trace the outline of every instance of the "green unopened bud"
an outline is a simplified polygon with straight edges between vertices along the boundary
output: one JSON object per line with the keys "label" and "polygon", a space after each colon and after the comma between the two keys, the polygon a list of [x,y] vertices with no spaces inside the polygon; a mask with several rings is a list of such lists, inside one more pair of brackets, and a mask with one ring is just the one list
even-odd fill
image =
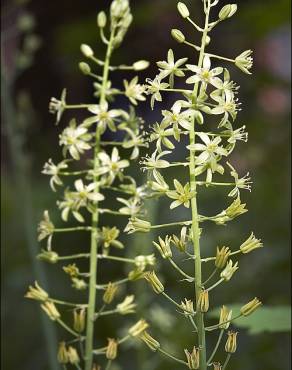
{"label": "green unopened bud", "polygon": [[102,11],[98,13],[97,18],[97,24],[99,28],[104,28],[106,25],[107,21],[107,17],[105,12],[103,11]]}
{"label": "green unopened bud", "polygon": [[193,315],[195,314],[193,301],[191,300],[187,300],[189,299],[185,298],[185,301],[181,301],[181,305],[182,309],[186,315]]}
{"label": "green unopened bud", "polygon": [[247,74],[251,74],[251,72],[249,71],[252,67],[253,65],[252,50],[246,50],[235,59],[235,65],[245,73]]}
{"label": "green unopened bud", "polygon": [[81,72],[85,75],[89,75],[91,73],[91,69],[89,65],[88,64],[84,62],[80,62],[79,64],[79,68]]}
{"label": "green unopened bud", "polygon": [[217,251],[216,255],[215,264],[216,267],[221,269],[225,267],[227,261],[231,252],[229,248],[224,246],[220,249],[217,246]]}
{"label": "green unopened bud", "polygon": [[190,15],[190,13],[185,3],[180,2],[177,4],[177,8],[180,14],[183,18],[188,18]]}
{"label": "green unopened bud", "polygon": [[251,235],[249,237],[240,247],[241,252],[245,254],[250,252],[256,249],[264,247],[263,246],[263,245],[259,239],[255,238],[254,234],[252,232]]}
{"label": "green unopened bud", "polygon": [[201,112],[196,110],[195,112],[194,110],[194,117],[197,123],[201,125],[204,123],[204,118]]}
{"label": "green unopened bud", "polygon": [[231,260],[229,260],[224,270],[221,272],[220,277],[226,281],[229,281],[232,277],[235,272],[239,267],[238,266],[238,262],[236,262],[233,266],[233,261]]}
{"label": "green unopened bud", "polygon": [[243,316],[247,316],[253,313],[259,307],[262,305],[262,302],[257,299],[259,298],[254,298],[253,300],[249,302],[245,305],[242,307],[241,307],[240,311]]}
{"label": "green unopened bud", "polygon": [[159,235],[159,243],[155,242],[153,242],[154,246],[157,248],[161,255],[164,259],[167,259],[172,257],[172,253],[170,245],[172,237],[171,239],[171,237],[167,235],[164,241]]}
{"label": "green unopened bud", "polygon": [[237,335],[238,333],[233,331],[229,331],[228,333],[228,337],[225,346],[225,351],[228,353],[235,353],[237,348]]}
{"label": "green unopened bud", "polygon": [[134,325],[129,329],[129,334],[134,337],[139,336],[149,327],[148,323],[144,320],[140,320]]}
{"label": "green unopened bud", "polygon": [[118,286],[109,282],[106,288],[105,292],[103,296],[103,302],[106,304],[110,304],[113,300],[115,296],[118,289]]}
{"label": "green unopened bud", "polygon": [[94,54],[94,53],[91,47],[86,44],[82,44],[80,48],[81,51],[84,56],[88,58],[92,57]]}
{"label": "green unopened bud", "polygon": [[155,352],[159,347],[160,349],[160,343],[156,340],[146,331],[144,331],[139,337],[151,350]]}
{"label": "green unopened bud", "polygon": [[124,301],[117,305],[116,310],[117,308],[118,313],[122,314],[120,315],[125,315],[130,314],[135,312],[136,305],[134,302],[135,295],[130,295],[125,298]]}
{"label": "green unopened bud", "polygon": [[37,282],[35,282],[35,287],[31,286],[29,286],[29,289],[25,296],[27,298],[33,299],[35,300],[44,302],[45,301],[49,298],[49,296],[47,292],[41,288]]}
{"label": "green unopened bud", "polygon": [[237,5],[235,4],[226,4],[221,10],[219,14],[219,19],[222,21],[231,17],[236,13],[237,9]]}
{"label": "green unopened bud", "polygon": [[189,370],[190,369],[199,369],[200,361],[199,354],[200,356],[199,348],[194,347],[191,353],[186,349],[184,350],[187,360]]}
{"label": "green unopened bud", "polygon": [[177,42],[182,43],[185,41],[185,37],[183,33],[179,30],[175,29],[172,29],[171,34],[172,36]]}
{"label": "green unopened bud", "polygon": [[211,41],[210,35],[209,37],[207,34],[205,41],[206,45],[209,45]]}
{"label": "green unopened bud", "polygon": [[148,68],[150,64],[148,61],[144,60],[139,60],[141,61],[138,61],[134,63],[133,62],[133,67],[135,71],[139,71],[144,70]]}
{"label": "green unopened bud", "polygon": [[80,360],[77,350],[74,347],[70,346],[68,348],[68,353],[69,363],[75,365],[79,364]]}
{"label": "green unopened bud", "polygon": [[108,345],[106,351],[106,358],[109,360],[114,360],[117,356],[118,345],[118,341],[114,339],[110,338],[108,338]]}
{"label": "green unopened bud", "polygon": [[204,313],[208,311],[209,309],[209,292],[206,290],[201,290],[199,294],[197,305],[197,307],[199,311]]}
{"label": "green unopened bud", "polygon": [[164,287],[163,285],[158,278],[154,271],[149,271],[144,274],[144,278],[149,282],[153,289],[155,293],[159,294],[163,292],[164,291]]}
{"label": "green unopened bud", "polygon": [[76,289],[77,290],[85,290],[87,288],[87,284],[83,279],[73,278],[72,279],[72,287]]}
{"label": "green unopened bud", "polygon": [[42,253],[41,253],[37,255],[37,259],[54,264],[58,262],[59,257],[57,253],[53,251],[49,251],[43,250]]}
{"label": "green unopened bud", "polygon": [[230,321],[232,317],[232,310],[229,310],[224,304],[220,310],[219,327],[221,329],[228,329],[228,328],[230,325]]}
{"label": "green unopened bud", "polygon": [[67,364],[69,362],[68,355],[65,342],[60,342],[59,345],[57,357],[58,362],[61,364]]}
{"label": "green unopened bud", "polygon": [[53,321],[55,321],[61,317],[61,316],[54,303],[46,301],[45,303],[41,305],[41,308],[45,311],[49,318]]}
{"label": "green unopened bud", "polygon": [[73,327],[76,332],[81,333],[84,331],[85,327],[85,309],[75,309],[73,312]]}

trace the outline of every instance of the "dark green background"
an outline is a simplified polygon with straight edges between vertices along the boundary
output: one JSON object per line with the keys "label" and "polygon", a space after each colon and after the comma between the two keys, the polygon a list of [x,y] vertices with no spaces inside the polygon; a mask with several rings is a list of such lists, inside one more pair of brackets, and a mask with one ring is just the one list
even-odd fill
{"label": "dark green background", "polygon": [[[107,6],[108,1],[54,1],[32,1],[14,6],[10,0],[3,3],[2,37],[3,65],[6,69],[2,95],[3,100],[2,137],[2,281],[2,370],[49,370],[46,344],[41,326],[41,316],[38,305],[23,298],[28,285],[34,281],[36,275],[31,260],[32,250],[41,248],[36,244],[36,226],[43,209],[50,209],[54,219],[58,223],[59,217],[55,207],[56,195],[51,193],[47,179],[39,173],[48,157],[59,160],[58,134],[60,129],[53,126],[54,118],[46,111],[51,96],[58,97],[63,87],[68,88],[70,102],[93,102],[91,84],[78,70],[78,62],[82,60],[78,46],[84,42],[94,47],[97,56],[103,56],[96,26],[96,13]],[[245,302],[258,295],[266,305],[290,305],[290,299],[290,123],[290,6],[288,0],[240,0],[238,15],[217,27],[213,35],[210,50],[228,56],[236,56],[249,47],[255,51],[255,65],[251,78],[232,68],[233,79],[241,85],[240,96],[243,110],[238,117],[238,127],[246,124],[250,138],[248,144],[239,144],[231,160],[243,176],[248,170],[254,183],[252,193],[243,194],[250,212],[225,227],[208,227],[203,239],[204,254],[215,247],[217,243],[230,245],[234,248],[252,231],[263,240],[265,248],[241,259],[239,271],[229,284],[217,289],[217,296],[213,298],[212,305]],[[116,54],[115,63],[130,63],[139,59],[151,60],[151,68],[142,74],[142,78],[156,76],[155,61],[164,60],[169,47],[173,48],[177,56],[187,56],[195,64],[196,56],[189,48],[176,44],[169,35],[170,28],[179,28],[192,35],[190,26],[183,23],[176,11],[176,0],[134,0],[132,4],[134,21],[123,45]],[[290,337],[288,333],[265,333],[250,337],[243,329],[239,335],[239,349],[230,366],[231,370],[285,370],[289,367]],[[193,344],[191,330],[166,302],[151,292],[143,281],[129,288],[135,291],[140,303],[139,313],[153,324],[152,333],[169,349],[184,348]],[[17,49],[23,44],[23,36],[15,30],[16,19],[28,10],[35,16],[36,32],[43,42],[31,66],[13,80]],[[138,351],[131,347],[121,357],[122,370],[179,370],[178,366],[139,346]],[[76,298],[66,276],[60,272],[57,266],[45,266],[51,291],[57,297]],[[211,214],[226,203],[226,193],[215,190],[206,190],[199,194],[199,206],[202,213]],[[177,281],[177,275],[165,264],[160,268],[168,293],[177,299],[190,295],[190,288]],[[160,223],[184,216],[182,208],[170,214],[167,202],[148,202],[149,214]],[[131,237],[127,239],[128,254],[152,253],[151,241],[156,235]],[[160,119],[159,108],[170,107],[166,99],[163,105],[157,105],[154,112],[150,111],[149,102],[140,105],[139,111],[148,126]],[[80,236],[58,239],[61,252],[84,244],[86,240]],[[110,322],[104,321],[100,330],[103,334],[99,338],[113,335],[122,322],[120,317]],[[201,1],[186,1],[199,23],[202,21]],[[110,264],[99,273],[104,282],[117,276]],[[126,75],[114,75],[113,82],[119,86]],[[43,274],[44,264],[37,262],[36,269]],[[117,220],[107,219],[105,223],[115,224]],[[183,145],[177,158],[184,156]],[[126,322],[132,323],[134,318],[127,317]],[[177,173],[177,178],[183,178],[183,174]]]}

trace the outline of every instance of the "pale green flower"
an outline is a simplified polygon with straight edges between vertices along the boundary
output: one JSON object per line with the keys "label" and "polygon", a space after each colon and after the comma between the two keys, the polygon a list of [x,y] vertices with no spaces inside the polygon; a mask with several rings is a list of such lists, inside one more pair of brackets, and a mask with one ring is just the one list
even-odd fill
{"label": "pale green flower", "polygon": [[230,197],[239,197],[240,195],[240,189],[245,189],[249,191],[251,191],[251,186],[249,185],[253,183],[250,180],[249,173],[248,173],[243,177],[241,178],[240,179],[238,174],[234,168],[231,164],[227,162],[227,165],[230,167],[231,171],[230,173],[232,177],[234,177],[235,182],[235,186],[230,192],[228,195]]}
{"label": "pale green flower", "polygon": [[163,109],[162,114],[164,117],[162,122],[169,124],[173,124],[175,128],[176,127],[180,126],[185,129],[189,131],[191,128],[192,123],[191,122],[191,118],[195,115],[195,111],[191,109],[187,109],[187,110],[181,112],[181,104],[177,104],[174,104],[170,111],[164,110]]}
{"label": "pale green flower", "polygon": [[184,77],[185,75],[183,71],[179,68],[184,64],[185,64],[188,59],[189,58],[184,58],[180,59],[175,62],[174,58],[174,54],[172,49],[169,49],[167,57],[167,61],[161,61],[157,62],[157,66],[159,67],[160,72],[157,78],[161,80],[169,76],[169,84],[172,89],[174,82],[174,76],[180,77]]}
{"label": "pale green flower", "polygon": [[222,82],[217,76],[221,74],[223,72],[223,68],[222,67],[218,67],[213,69],[211,69],[211,61],[209,57],[205,55],[203,62],[203,67],[201,68],[196,65],[186,64],[187,68],[191,71],[196,73],[195,75],[188,78],[186,82],[188,84],[194,84],[198,82],[200,82],[204,84],[210,84],[215,87],[219,89],[222,85]]}
{"label": "pale green flower", "polygon": [[53,191],[56,191],[55,185],[61,186],[63,183],[59,175],[61,171],[66,169],[68,168],[67,161],[65,160],[56,165],[53,162],[51,158],[45,164],[42,172],[43,174],[52,176],[50,180],[50,186]]}
{"label": "pale green flower", "polygon": [[49,112],[53,114],[56,114],[56,125],[59,123],[66,108],[66,89],[63,89],[62,91],[60,100],[53,97],[51,99],[49,105]]}
{"label": "pale green flower", "polygon": [[88,133],[88,129],[82,125],[78,126],[75,119],[70,121],[69,126],[63,132],[59,137],[60,139],[59,143],[64,146],[63,152],[65,156],[68,150],[70,154],[75,160],[80,160],[80,154],[83,154],[87,150],[91,150],[91,145],[87,142],[91,140],[91,134]]}
{"label": "pale green flower", "polygon": [[140,214],[142,206],[141,200],[135,197],[129,199],[117,198],[116,198],[119,202],[125,205],[125,207],[120,208],[119,211],[122,214],[131,216],[135,216]]}
{"label": "pale green flower", "polygon": [[[105,88],[105,94],[106,100],[111,102],[112,101],[114,100],[114,96],[120,93],[120,90],[112,87],[112,82],[110,81],[108,81]],[[102,82],[94,82],[93,85],[95,89],[94,97],[99,98],[102,90]]]}
{"label": "pale green flower", "polygon": [[162,144],[166,147],[171,150],[175,148],[173,144],[167,137],[168,136],[173,136],[174,131],[172,128],[168,128],[170,124],[166,121],[162,121],[162,123],[161,124],[157,123],[153,126],[151,135],[150,136],[150,142],[156,141],[156,147],[159,152],[163,151],[162,150]]}
{"label": "pale green flower", "polygon": [[227,90],[221,95],[213,95],[212,97],[218,104],[219,105],[211,110],[212,114],[216,115],[220,115],[222,114],[224,115],[218,127],[220,127],[224,125],[228,120],[228,119],[230,115],[234,122],[235,118],[236,120],[237,113],[239,109],[238,106],[239,105],[238,100],[235,96],[233,92],[229,90]]}
{"label": "pale green flower", "polygon": [[145,101],[146,99],[144,95],[146,88],[145,86],[138,83],[138,78],[136,75],[130,82],[126,80],[123,81],[125,89],[125,94],[129,99],[132,104],[137,105],[137,101]]}
{"label": "pale green flower", "polygon": [[252,50],[246,50],[238,56],[236,57],[235,61],[235,65],[245,73],[247,74],[251,74],[251,72],[249,70],[252,68],[253,64],[253,59],[251,56],[252,54]]}
{"label": "pale green flower", "polygon": [[168,191],[169,190],[169,186],[168,185],[165,181],[162,175],[155,169],[154,168],[153,173],[154,180],[148,182],[152,190],[158,192],[164,193]]}
{"label": "pale green flower", "polygon": [[38,228],[38,233],[39,233],[38,237],[38,241],[40,241],[48,237],[51,239],[54,232],[54,225],[51,221],[50,218],[49,213],[46,209],[43,214],[43,220],[39,223]]}
{"label": "pale green flower", "polygon": [[170,164],[169,163],[168,161],[161,159],[162,157],[172,152],[168,151],[164,151],[160,153],[157,156],[157,150],[150,156],[152,157],[147,156],[142,162],[143,166],[144,165],[143,169],[153,170],[157,168],[168,168]]}
{"label": "pale green flower", "polygon": [[130,296],[126,296],[124,300],[116,306],[117,311],[122,315],[125,315],[130,314],[135,312],[135,309],[137,305],[134,302],[135,296],[133,295],[128,295]]}
{"label": "pale green flower", "polygon": [[152,95],[151,98],[151,107],[153,110],[155,102],[156,101],[162,102],[162,97],[160,91],[160,90],[165,89],[166,89],[170,86],[169,85],[168,83],[162,83],[158,76],[153,80],[149,79],[146,79],[146,82],[149,84],[145,87],[147,88],[146,92],[148,95]]}
{"label": "pale green flower", "polygon": [[169,198],[174,199],[176,200],[170,204],[170,209],[173,209],[181,205],[183,205],[187,208],[189,208],[190,204],[190,200],[194,197],[194,192],[190,190],[190,185],[188,182],[184,187],[178,180],[174,179],[173,183],[174,181],[175,190],[166,192],[166,194]]}
{"label": "pale green flower", "polygon": [[119,249],[123,249],[124,245],[118,240],[116,239],[118,238],[120,234],[120,230],[115,227],[109,228],[111,227],[102,227],[100,235],[100,242],[103,248],[103,255],[108,255],[109,251],[109,248],[112,246]]}

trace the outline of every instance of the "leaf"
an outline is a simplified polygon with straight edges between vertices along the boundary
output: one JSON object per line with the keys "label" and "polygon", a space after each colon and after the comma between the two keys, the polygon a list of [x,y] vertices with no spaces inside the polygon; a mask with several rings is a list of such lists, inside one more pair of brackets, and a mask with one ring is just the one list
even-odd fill
{"label": "leaf", "polygon": [[[263,306],[249,316],[240,318],[232,323],[238,327],[247,329],[249,333],[253,335],[258,334],[265,332],[282,332],[291,331],[291,307],[287,306]],[[240,309],[243,305],[236,304],[227,307],[233,310],[233,317],[238,315],[240,313]],[[220,308],[217,308],[209,313],[209,316],[215,318],[219,317]]]}

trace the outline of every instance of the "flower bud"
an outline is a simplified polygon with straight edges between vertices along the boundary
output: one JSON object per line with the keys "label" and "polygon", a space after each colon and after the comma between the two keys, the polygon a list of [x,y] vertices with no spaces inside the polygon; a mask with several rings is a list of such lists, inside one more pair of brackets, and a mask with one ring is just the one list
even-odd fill
{"label": "flower bud", "polygon": [[109,282],[106,288],[105,292],[103,296],[103,302],[106,304],[110,304],[113,300],[115,296],[118,289],[118,286]]}
{"label": "flower bud", "polygon": [[68,349],[68,354],[69,362],[74,365],[75,365],[79,364],[80,360],[77,350],[75,348],[71,346],[69,346]]}
{"label": "flower bud", "polygon": [[54,303],[46,301],[45,303],[41,305],[41,307],[46,313],[52,321],[55,321],[61,317],[61,316]]}
{"label": "flower bud", "polygon": [[37,259],[54,264],[58,262],[59,256],[56,252],[52,251],[49,251],[43,250],[42,253],[41,253],[37,255]]}
{"label": "flower bud", "polygon": [[87,284],[83,279],[73,278],[72,279],[72,287],[76,289],[77,290],[85,290],[87,288]]}
{"label": "flower bud", "polygon": [[220,277],[226,281],[229,281],[235,272],[239,267],[238,266],[238,262],[236,262],[233,266],[233,264],[232,260],[229,260],[224,270],[221,272]]}
{"label": "flower bud", "polygon": [[228,353],[235,353],[237,348],[237,332],[229,331],[228,333],[228,337],[225,346],[225,351]]}
{"label": "flower bud", "polygon": [[149,282],[153,289],[155,293],[159,294],[163,292],[164,291],[164,287],[163,285],[158,278],[154,271],[149,271],[144,274],[144,278]]}
{"label": "flower bud", "polygon": [[186,349],[184,351],[186,355],[187,359],[187,361],[189,369],[199,369],[200,360],[199,357],[200,353],[199,352],[199,348],[194,347],[191,353]]}
{"label": "flower bud", "polygon": [[185,298],[185,302],[181,301],[181,305],[182,309],[186,315],[193,315],[195,314],[193,302],[192,300],[187,300],[189,299]]}
{"label": "flower bud", "polygon": [[174,39],[175,40],[180,43],[183,43],[185,41],[185,37],[183,33],[179,30],[175,29],[172,29],[171,34]]}
{"label": "flower bud", "polygon": [[170,244],[172,238],[171,237],[167,235],[164,241],[159,235],[159,243],[153,242],[154,246],[157,248],[161,255],[164,259],[167,259],[172,257],[172,253],[171,249]]}
{"label": "flower bud", "polygon": [[252,68],[253,64],[253,59],[252,56],[251,58],[252,50],[246,50],[237,57],[236,57],[235,61],[235,65],[245,73],[247,74],[251,74],[251,72],[249,70]]}
{"label": "flower bud", "polygon": [[85,327],[85,309],[79,309],[81,310],[75,309],[73,312],[73,327],[76,332],[81,333],[84,331]]}
{"label": "flower bud", "polygon": [[223,246],[220,251],[219,247],[217,247],[217,252],[215,261],[215,265],[216,267],[221,269],[225,267],[227,261],[231,252],[229,248],[224,246]]}
{"label": "flower bud", "polygon": [[60,364],[67,364],[69,362],[68,355],[65,342],[61,342],[60,341],[57,355],[57,359]]}
{"label": "flower bud", "polygon": [[88,58],[92,57],[94,54],[94,53],[91,47],[86,44],[82,44],[80,48],[81,51],[84,56]]}
{"label": "flower bud", "polygon": [[177,8],[180,14],[183,18],[188,18],[190,15],[189,9],[187,8],[186,4],[185,4],[181,2],[180,1],[177,5]]}
{"label": "flower bud", "polygon": [[102,11],[98,13],[97,18],[97,24],[99,28],[104,28],[106,25],[107,21],[107,17],[105,12],[103,11]]}
{"label": "flower bud", "polygon": [[110,338],[108,338],[108,345],[106,351],[106,358],[109,360],[113,360],[117,357],[118,341],[114,339]]}
{"label": "flower bud", "polygon": [[199,294],[197,305],[197,308],[199,311],[204,313],[208,311],[209,307],[209,292],[206,290],[201,290]]}
{"label": "flower bud", "polygon": [[122,315],[125,315],[130,314],[135,312],[136,305],[134,302],[135,295],[131,295],[130,296],[126,296],[126,297],[123,302],[122,302],[116,306],[117,311]]}
{"label": "flower bud", "polygon": [[235,4],[228,4],[224,6],[219,13],[219,19],[222,21],[227,19],[231,17],[236,13],[237,9],[237,5]]}
{"label": "flower bud", "polygon": [[262,302],[257,299],[259,298],[254,298],[253,300],[249,302],[245,305],[242,307],[241,307],[240,311],[243,316],[247,316],[253,313],[259,307],[262,305]]}
{"label": "flower bud", "polygon": [[144,320],[140,320],[134,325],[129,329],[129,334],[134,337],[139,336],[149,327],[148,323]]}
{"label": "flower bud", "polygon": [[151,350],[155,352],[159,347],[160,349],[160,343],[153,338],[147,331],[144,331],[139,337]]}
{"label": "flower bud", "polygon": [[89,75],[91,73],[91,69],[89,65],[88,64],[84,62],[80,62],[79,64],[79,68],[81,72],[85,75]]}
{"label": "flower bud", "polygon": [[38,301],[42,301],[43,302],[47,300],[49,296],[47,292],[41,288],[37,282],[35,282],[35,287],[31,286],[29,286],[29,289],[25,296],[27,298],[33,299]]}
{"label": "flower bud", "polygon": [[264,246],[258,238],[257,240],[252,232],[251,235],[249,237],[240,247],[241,252],[245,254],[250,252],[254,250],[254,249],[261,248]]}
{"label": "flower bud", "polygon": [[221,329],[228,329],[228,328],[230,325],[230,321],[232,317],[232,310],[228,310],[228,309],[224,304],[220,310],[219,327]]}
{"label": "flower bud", "polygon": [[148,68],[150,64],[148,61],[144,60],[139,60],[141,61],[138,61],[134,63],[133,62],[133,67],[135,71],[139,71],[144,70]]}

